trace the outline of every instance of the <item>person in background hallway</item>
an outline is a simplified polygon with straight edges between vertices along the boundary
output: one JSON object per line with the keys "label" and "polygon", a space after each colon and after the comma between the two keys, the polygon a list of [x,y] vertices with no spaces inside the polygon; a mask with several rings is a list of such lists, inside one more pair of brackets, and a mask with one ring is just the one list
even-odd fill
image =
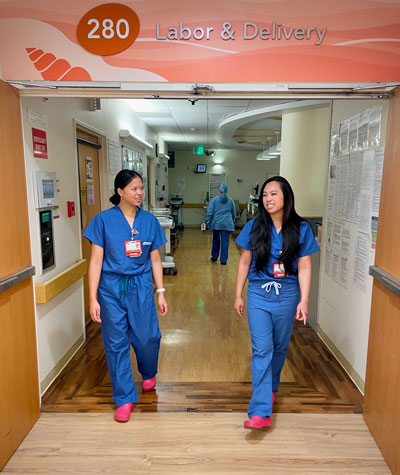
{"label": "person in background hallway", "polygon": [[113,390],[113,398],[117,407],[113,418],[119,422],[127,422],[138,398],[133,379],[130,356],[130,344],[135,352],[139,371],[143,377],[142,386],[143,391],[150,391],[155,387],[161,334],[159,328],[153,289],[153,277],[156,285],[160,314],[165,315],[168,309],[164,294],[163,281],[163,272],[159,248],[167,241],[157,218],[140,207],[144,194],[142,178],[137,172],[130,170],[121,170],[115,177],[115,191],[110,200],[115,206],[101,212],[95,216],[83,234],[91,243],[91,255],[88,274],[89,280],[90,314],[93,321],[101,323],[102,334],[107,362]]}
{"label": "person in background hallway", "polygon": [[294,194],[286,178],[277,176],[266,180],[261,189],[259,201],[259,216],[246,224],[236,241],[243,248],[238,268],[234,309],[239,316],[243,316],[244,307],[242,292],[246,279],[249,280],[247,295],[247,313],[252,345],[252,356],[251,365],[253,392],[248,409],[249,419],[245,421],[244,427],[254,429],[271,426],[271,413],[280,381],[280,376],[293,328],[294,316],[306,325],[311,279],[311,254],[319,251],[319,247],[314,237],[310,224],[296,213],[294,205]]}
{"label": "person in background hallway", "polygon": [[226,183],[222,183],[219,188],[219,195],[213,198],[208,205],[207,214],[204,221],[207,224],[210,231],[213,231],[213,238],[211,256],[211,261],[216,262],[219,256],[222,265],[226,265],[228,258],[229,239],[230,233],[234,231],[234,222],[236,215],[234,200],[227,196],[228,186]]}

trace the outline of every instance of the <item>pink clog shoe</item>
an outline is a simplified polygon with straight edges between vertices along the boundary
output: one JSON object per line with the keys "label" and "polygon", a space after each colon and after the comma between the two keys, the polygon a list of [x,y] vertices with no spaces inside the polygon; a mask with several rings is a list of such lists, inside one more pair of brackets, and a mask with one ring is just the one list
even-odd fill
{"label": "pink clog shoe", "polygon": [[134,403],[127,403],[117,408],[114,414],[114,417],[115,421],[120,422],[125,422],[129,421],[131,413],[135,406]]}
{"label": "pink clog shoe", "polygon": [[272,405],[274,405],[276,401],[276,394],[274,390],[272,393]]}
{"label": "pink clog shoe", "polygon": [[145,380],[142,381],[142,390],[146,392],[151,391],[156,385],[156,379],[154,376],[153,378]]}
{"label": "pink clog shoe", "polygon": [[243,423],[245,428],[254,429],[261,429],[265,427],[269,427],[272,425],[272,421],[270,417],[267,417],[263,418],[259,416],[256,415],[247,420]]}

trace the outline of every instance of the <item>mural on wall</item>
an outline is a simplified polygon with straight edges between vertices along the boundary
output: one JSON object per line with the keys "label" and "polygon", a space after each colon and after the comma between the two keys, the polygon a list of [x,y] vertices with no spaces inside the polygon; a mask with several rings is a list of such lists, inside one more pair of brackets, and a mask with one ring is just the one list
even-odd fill
{"label": "mural on wall", "polygon": [[52,0],[0,0],[0,75],[6,80],[59,80],[108,81],[233,82],[281,82],[400,81],[400,2],[396,0],[338,0],[334,2],[315,0],[222,0],[218,2],[205,0],[201,4],[196,0],[178,1],[147,0],[109,5],[82,0],[70,0],[67,10],[65,3]]}

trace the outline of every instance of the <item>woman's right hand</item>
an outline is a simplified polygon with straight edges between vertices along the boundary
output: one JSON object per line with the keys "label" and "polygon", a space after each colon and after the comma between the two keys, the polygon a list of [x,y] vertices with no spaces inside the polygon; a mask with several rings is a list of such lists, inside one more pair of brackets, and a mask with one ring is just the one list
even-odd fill
{"label": "woman's right hand", "polygon": [[100,312],[100,306],[97,300],[96,300],[90,303],[90,314],[92,321],[96,322],[97,323],[101,323]]}
{"label": "woman's right hand", "polygon": [[234,307],[234,309],[237,315],[238,315],[241,317],[243,317],[244,305],[243,299],[240,297],[236,297]]}

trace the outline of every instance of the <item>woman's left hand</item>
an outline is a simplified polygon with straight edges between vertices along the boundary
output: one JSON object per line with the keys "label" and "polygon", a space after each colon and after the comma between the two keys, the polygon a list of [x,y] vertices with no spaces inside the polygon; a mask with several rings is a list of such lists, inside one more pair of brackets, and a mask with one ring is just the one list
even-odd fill
{"label": "woman's left hand", "polygon": [[296,318],[296,320],[301,321],[303,321],[304,325],[306,325],[308,312],[308,303],[301,300],[297,307]]}
{"label": "woman's left hand", "polygon": [[160,314],[161,316],[165,316],[166,315],[168,311],[168,307],[164,294],[164,292],[160,292],[158,295],[158,303],[160,310]]}

